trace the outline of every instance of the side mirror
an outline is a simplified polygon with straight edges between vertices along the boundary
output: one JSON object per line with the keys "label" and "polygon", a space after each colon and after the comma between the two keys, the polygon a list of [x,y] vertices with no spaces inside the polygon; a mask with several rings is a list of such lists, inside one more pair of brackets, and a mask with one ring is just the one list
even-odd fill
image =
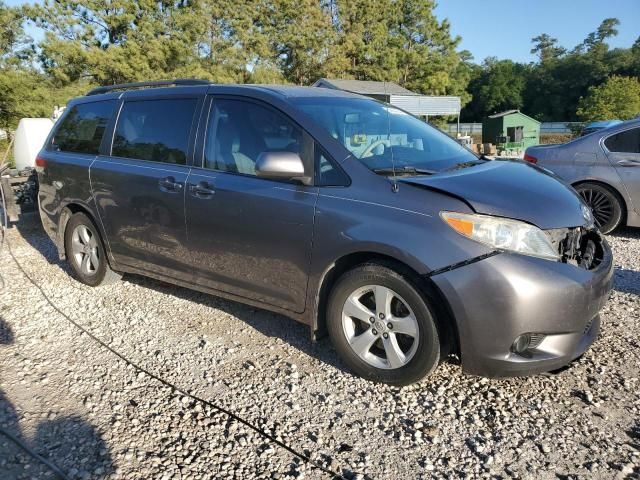
{"label": "side mirror", "polygon": [[299,155],[296,153],[285,151],[278,151],[274,152],[261,152],[256,160],[255,169],[257,177],[278,180],[296,180],[305,185],[312,185],[312,178],[305,175],[305,170],[303,162]]}

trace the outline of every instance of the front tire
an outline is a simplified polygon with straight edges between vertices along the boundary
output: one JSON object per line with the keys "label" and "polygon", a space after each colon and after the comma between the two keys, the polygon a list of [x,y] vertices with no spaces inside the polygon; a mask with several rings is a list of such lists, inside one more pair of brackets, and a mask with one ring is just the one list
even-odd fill
{"label": "front tire", "polygon": [[66,256],[72,268],[75,277],[81,282],[93,287],[100,286],[115,282],[121,278],[119,274],[113,271],[109,266],[103,243],[95,226],[88,216],[80,212],[72,215],[66,226],[65,233],[65,246]]}
{"label": "front tire", "polygon": [[603,234],[609,233],[616,229],[622,222],[623,214],[622,201],[617,193],[605,186],[597,183],[586,182],[578,185],[574,187],[591,209],[598,227]]}
{"label": "front tire", "polygon": [[336,283],[330,295],[327,311],[327,323],[329,335],[334,346],[349,368],[360,376],[369,380],[400,386],[407,385],[418,381],[430,374],[440,361],[440,340],[433,314],[426,301],[410,280],[393,269],[379,264],[365,264],[343,274]]}

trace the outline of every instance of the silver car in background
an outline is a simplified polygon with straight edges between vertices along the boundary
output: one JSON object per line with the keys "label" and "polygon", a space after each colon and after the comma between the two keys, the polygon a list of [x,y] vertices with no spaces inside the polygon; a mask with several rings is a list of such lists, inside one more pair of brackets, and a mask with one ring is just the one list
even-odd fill
{"label": "silver car in background", "polygon": [[543,145],[531,147],[526,150],[524,159],[552,171],[574,187],[592,209],[597,224],[603,233],[609,233],[621,225],[640,227],[640,119],[634,119],[609,128],[597,131],[564,144],[556,145]]}

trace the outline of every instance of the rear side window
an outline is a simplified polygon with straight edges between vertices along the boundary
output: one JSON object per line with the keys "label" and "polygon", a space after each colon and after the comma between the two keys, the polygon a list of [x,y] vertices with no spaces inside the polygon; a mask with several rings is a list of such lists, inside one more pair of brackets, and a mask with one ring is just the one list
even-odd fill
{"label": "rear side window", "polygon": [[608,150],[612,152],[627,153],[640,153],[640,128],[635,128],[618,133],[607,138],[604,143]]}
{"label": "rear side window", "polygon": [[176,99],[146,100],[125,102],[119,116],[114,137],[112,152],[113,156],[183,165],[186,164],[190,133],[197,102],[196,98],[174,98]]}
{"label": "rear side window", "polygon": [[50,146],[57,151],[91,154],[98,154],[100,145],[107,125],[116,105],[115,100],[76,104],[63,118],[55,133]]}

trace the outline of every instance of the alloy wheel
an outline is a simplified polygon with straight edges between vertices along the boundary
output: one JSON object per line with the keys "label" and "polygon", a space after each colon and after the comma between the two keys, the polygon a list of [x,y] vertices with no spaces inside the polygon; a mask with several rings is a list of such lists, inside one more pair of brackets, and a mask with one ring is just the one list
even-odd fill
{"label": "alloy wheel", "polygon": [[79,269],[86,275],[94,275],[97,271],[100,265],[100,258],[97,240],[95,236],[86,225],[80,224],[75,227],[72,234],[71,243],[72,255]]}
{"label": "alloy wheel", "polygon": [[603,192],[589,188],[579,189],[580,194],[591,209],[593,213],[596,223],[599,228],[611,221],[614,213],[614,206],[611,198]]}
{"label": "alloy wheel", "polygon": [[380,285],[367,285],[356,290],[347,297],[342,312],[342,328],[346,339],[353,351],[364,361],[374,367],[384,369],[395,369],[403,367],[411,360],[417,351],[419,339],[419,326],[415,315],[405,300],[393,290]]}

